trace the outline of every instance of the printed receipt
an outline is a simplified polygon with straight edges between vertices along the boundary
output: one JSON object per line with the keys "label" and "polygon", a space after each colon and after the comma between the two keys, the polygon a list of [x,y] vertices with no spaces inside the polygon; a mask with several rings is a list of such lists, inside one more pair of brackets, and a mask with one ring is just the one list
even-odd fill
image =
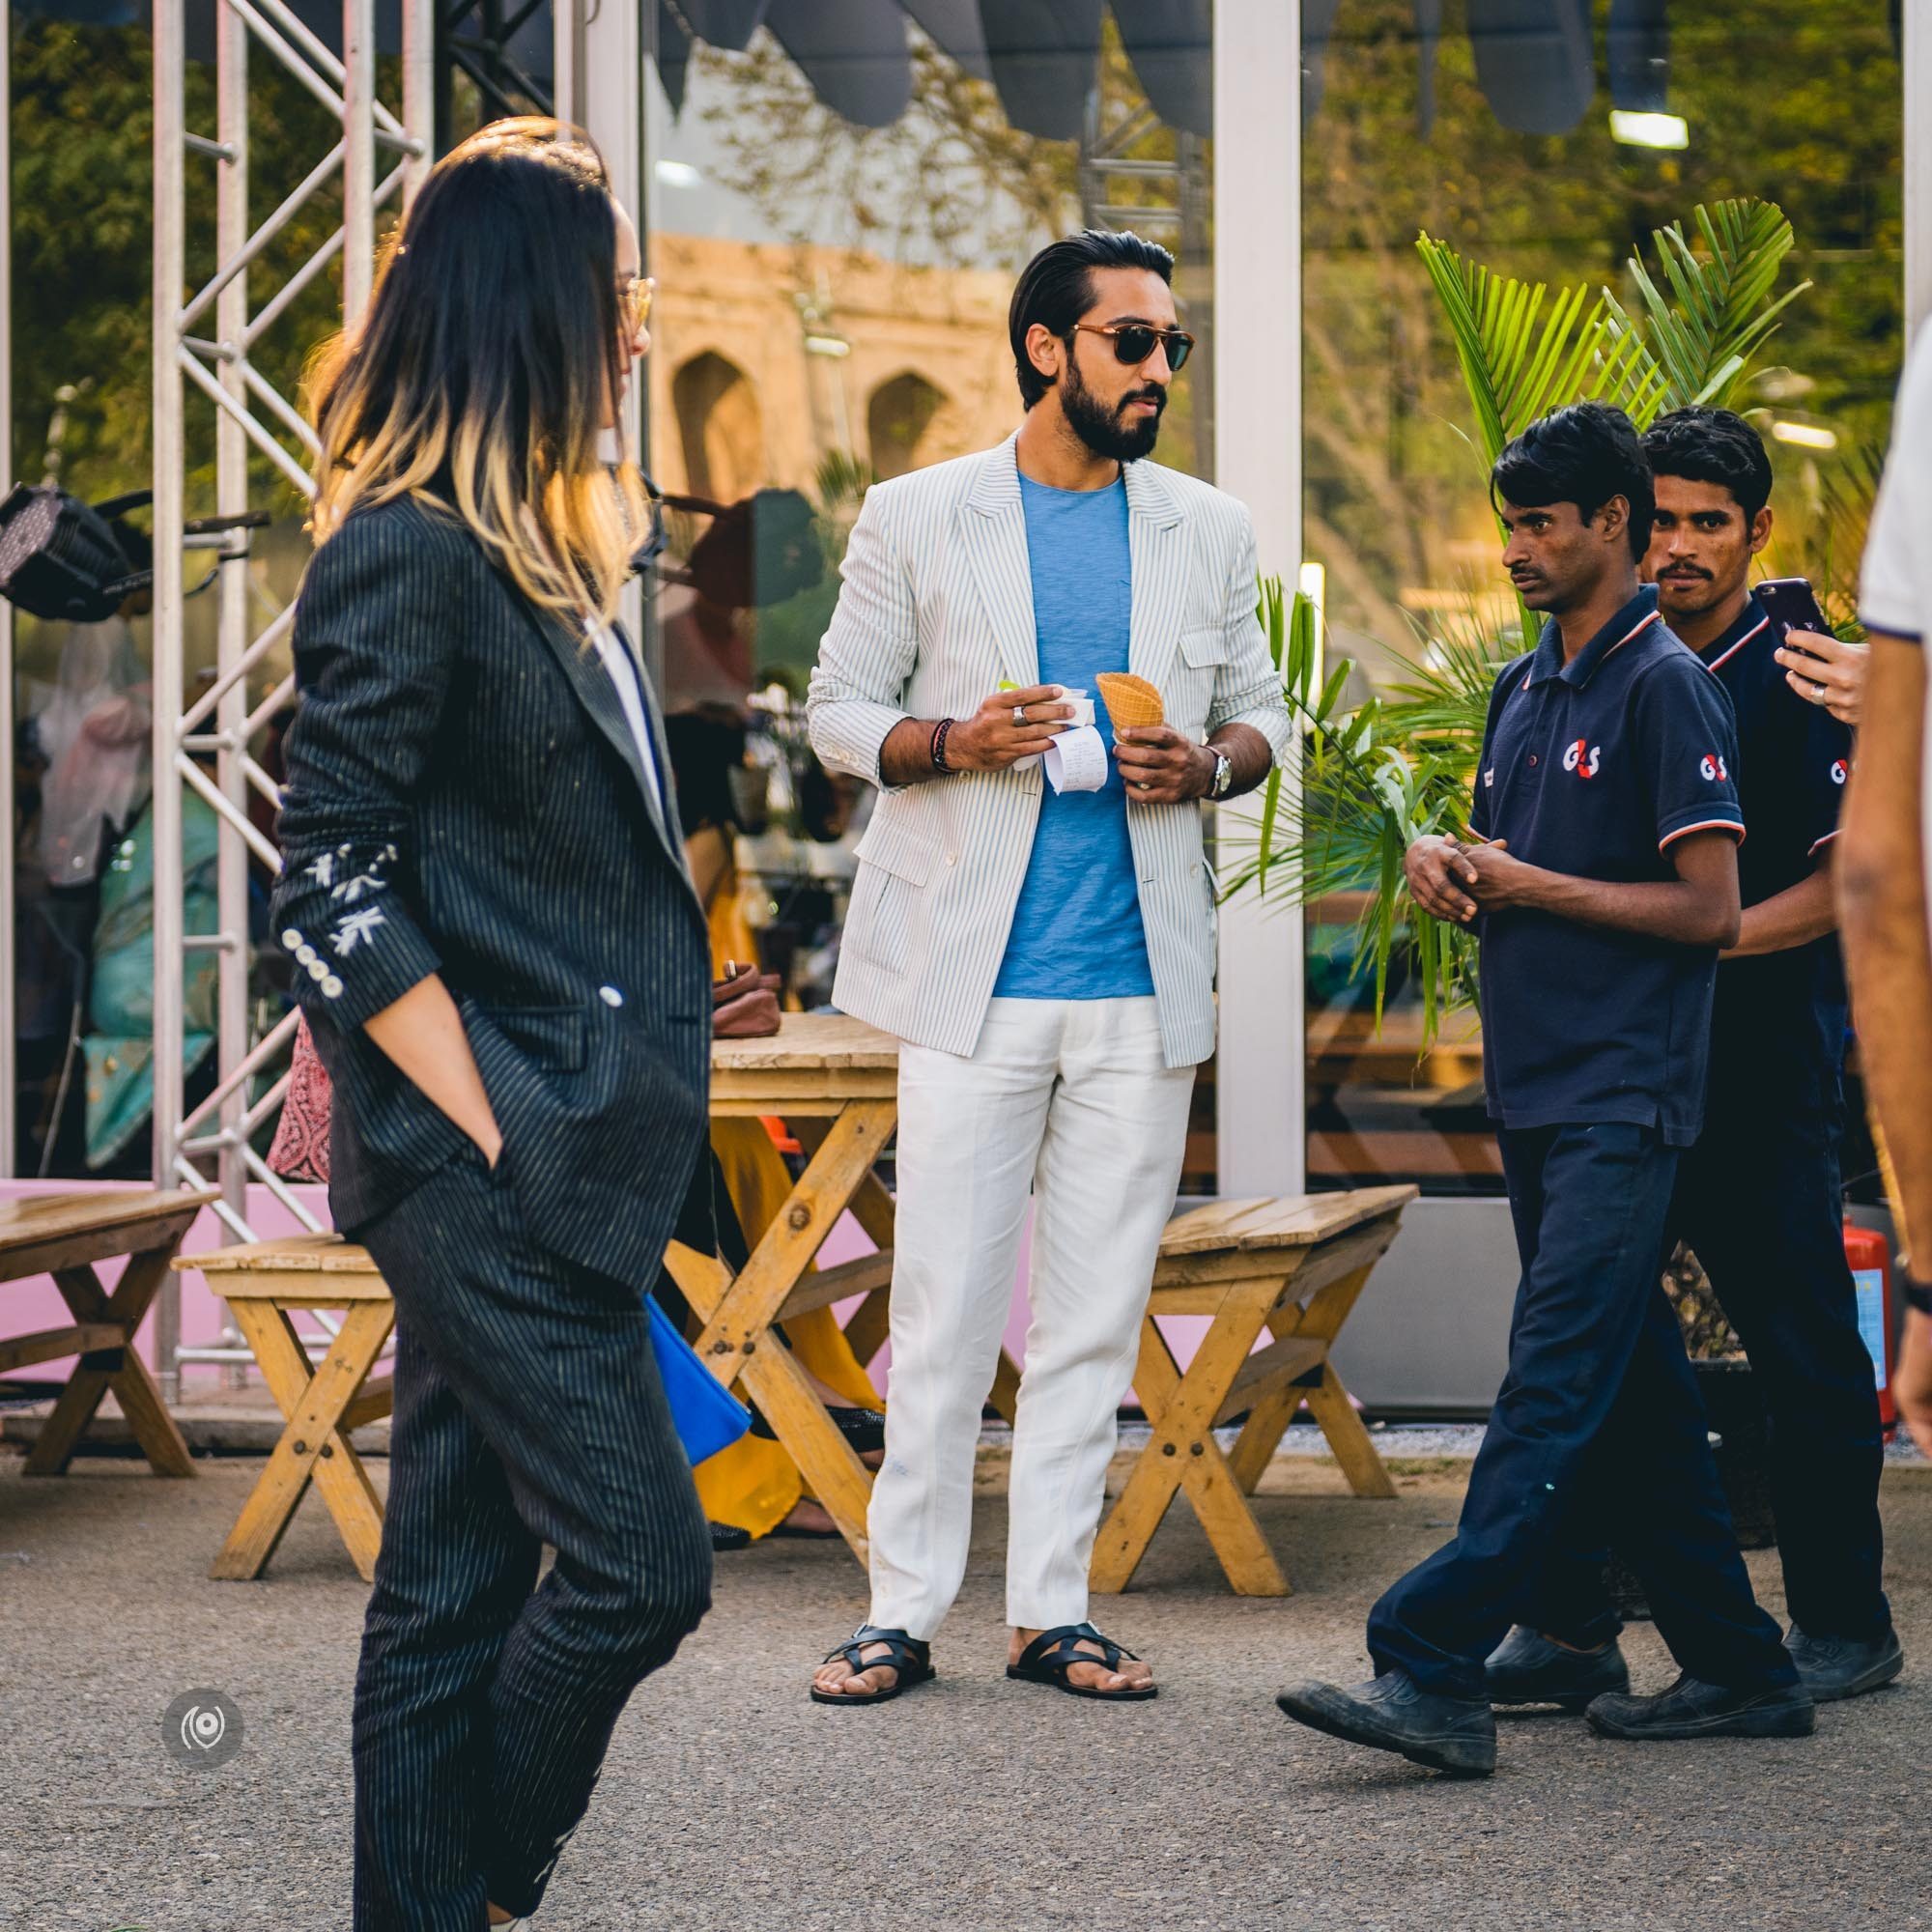
{"label": "printed receipt", "polygon": [[1073,717],[1067,727],[1050,741],[1044,753],[1018,761],[1019,767],[1040,761],[1055,791],[1093,791],[1104,788],[1110,767],[1103,739],[1094,727],[1094,703],[1085,688],[1062,690],[1061,698],[1071,706]]}
{"label": "printed receipt", "polygon": [[1043,755],[1045,775],[1057,793],[1098,791],[1107,783],[1109,761],[1103,739],[1097,729],[1089,724],[1065,730],[1049,742]]}

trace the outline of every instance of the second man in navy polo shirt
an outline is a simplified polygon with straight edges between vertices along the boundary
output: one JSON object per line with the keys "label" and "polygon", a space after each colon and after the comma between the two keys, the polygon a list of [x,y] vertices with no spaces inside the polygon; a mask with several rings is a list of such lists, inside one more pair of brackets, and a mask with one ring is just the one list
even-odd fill
{"label": "second man in navy polo shirt", "polygon": [[1506,1375],[1474,1466],[1456,1538],[1387,1591],[1369,1619],[1375,1679],[1352,1689],[1304,1683],[1277,1699],[1286,1714],[1320,1730],[1463,1776],[1494,1769],[1495,1730],[1485,1665],[1511,1624],[1527,1619],[1549,1549],[1587,1494],[1644,1581],[1659,1629],[1685,1674],[1657,1697],[1606,1690],[1587,1707],[1593,1728],[1627,1738],[1806,1735],[1814,1711],[1775,1624],[1755,1603],[1719,1486],[1696,1386],[1658,1267],[1680,1156],[1701,1128],[1712,991],[1719,952],[1739,930],[1737,747],[1730,705],[1720,686],[1661,621],[1655,592],[1637,583],[1654,510],[1651,474],[1634,428],[1619,411],[1583,403],[1534,423],[1497,460],[1492,491],[1509,536],[1502,559],[1526,606],[1548,613],[1537,650],[1504,668],[1492,698],[1466,842],[1432,837],[1409,848],[1406,878],[1423,909],[1479,931],[1486,1083],[1498,1133],[1521,1268]]}

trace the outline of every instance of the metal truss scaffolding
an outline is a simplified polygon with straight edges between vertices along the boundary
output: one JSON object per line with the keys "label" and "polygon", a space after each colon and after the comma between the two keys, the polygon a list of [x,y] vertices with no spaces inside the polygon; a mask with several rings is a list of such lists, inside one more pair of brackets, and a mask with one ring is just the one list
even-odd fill
{"label": "metal truss scaffolding", "polygon": [[[304,1224],[316,1224],[251,1145],[282,1100],[287,1077],[263,1081],[285,1058],[296,1025],[292,1014],[251,1038],[248,898],[251,864],[278,872],[278,852],[248,816],[251,792],[274,803],[278,788],[255,753],[270,721],[292,697],[292,676],[250,700],[291,625],[292,610],[255,629],[242,542],[230,535],[198,538],[185,532],[185,411],[191,396],[214,406],[217,518],[247,512],[251,451],[306,496],[318,444],[295,407],[258,369],[254,351],[302,291],[340,255],[345,317],[353,323],[369,298],[379,214],[408,199],[432,159],[434,0],[403,0],[398,108],[379,98],[374,0],[345,0],[340,58],[281,0],[215,0],[216,128],[212,137],[185,125],[185,0],[156,0],[154,9],[154,1173],[157,1184],[219,1185],[218,1215],[238,1239],[254,1238],[244,1212],[249,1182],[265,1187]],[[341,134],[278,208],[249,223],[250,61],[259,57],[280,65],[330,114]],[[206,950],[218,954],[217,1067],[213,1089],[189,1111],[184,1101],[185,957]],[[190,695],[185,684],[184,550],[213,548],[218,567],[218,649],[213,680]],[[218,824],[218,920],[215,933],[185,936],[183,817],[185,788],[204,801]],[[248,274],[298,213],[319,198],[340,198],[340,226],[250,314]],[[160,1309],[156,1350],[166,1394],[176,1396],[183,1360],[245,1360],[245,1351],[181,1349],[179,1300],[170,1284]],[[211,170],[216,206],[213,270],[190,282],[186,257],[187,195],[206,196]]]}

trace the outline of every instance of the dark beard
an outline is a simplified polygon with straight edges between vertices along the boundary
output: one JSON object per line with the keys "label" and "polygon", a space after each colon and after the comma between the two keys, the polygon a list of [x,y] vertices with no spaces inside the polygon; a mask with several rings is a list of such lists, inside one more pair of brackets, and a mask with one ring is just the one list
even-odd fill
{"label": "dark beard", "polygon": [[[1146,457],[1154,449],[1167,392],[1153,385],[1132,391],[1111,412],[1083,384],[1077,365],[1069,356],[1063,385],[1062,406],[1068,422],[1083,442],[1097,456],[1126,464]],[[1138,400],[1151,400],[1156,404],[1156,413],[1130,428],[1122,421],[1120,412]]]}

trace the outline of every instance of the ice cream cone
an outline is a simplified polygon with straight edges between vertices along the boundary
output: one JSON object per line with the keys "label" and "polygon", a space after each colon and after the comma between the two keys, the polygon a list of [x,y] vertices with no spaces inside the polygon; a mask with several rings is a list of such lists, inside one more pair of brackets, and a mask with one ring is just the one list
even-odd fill
{"label": "ice cream cone", "polygon": [[1095,679],[1115,730],[1154,725],[1164,723],[1164,704],[1159,691],[1147,680],[1131,673],[1098,673]]}

